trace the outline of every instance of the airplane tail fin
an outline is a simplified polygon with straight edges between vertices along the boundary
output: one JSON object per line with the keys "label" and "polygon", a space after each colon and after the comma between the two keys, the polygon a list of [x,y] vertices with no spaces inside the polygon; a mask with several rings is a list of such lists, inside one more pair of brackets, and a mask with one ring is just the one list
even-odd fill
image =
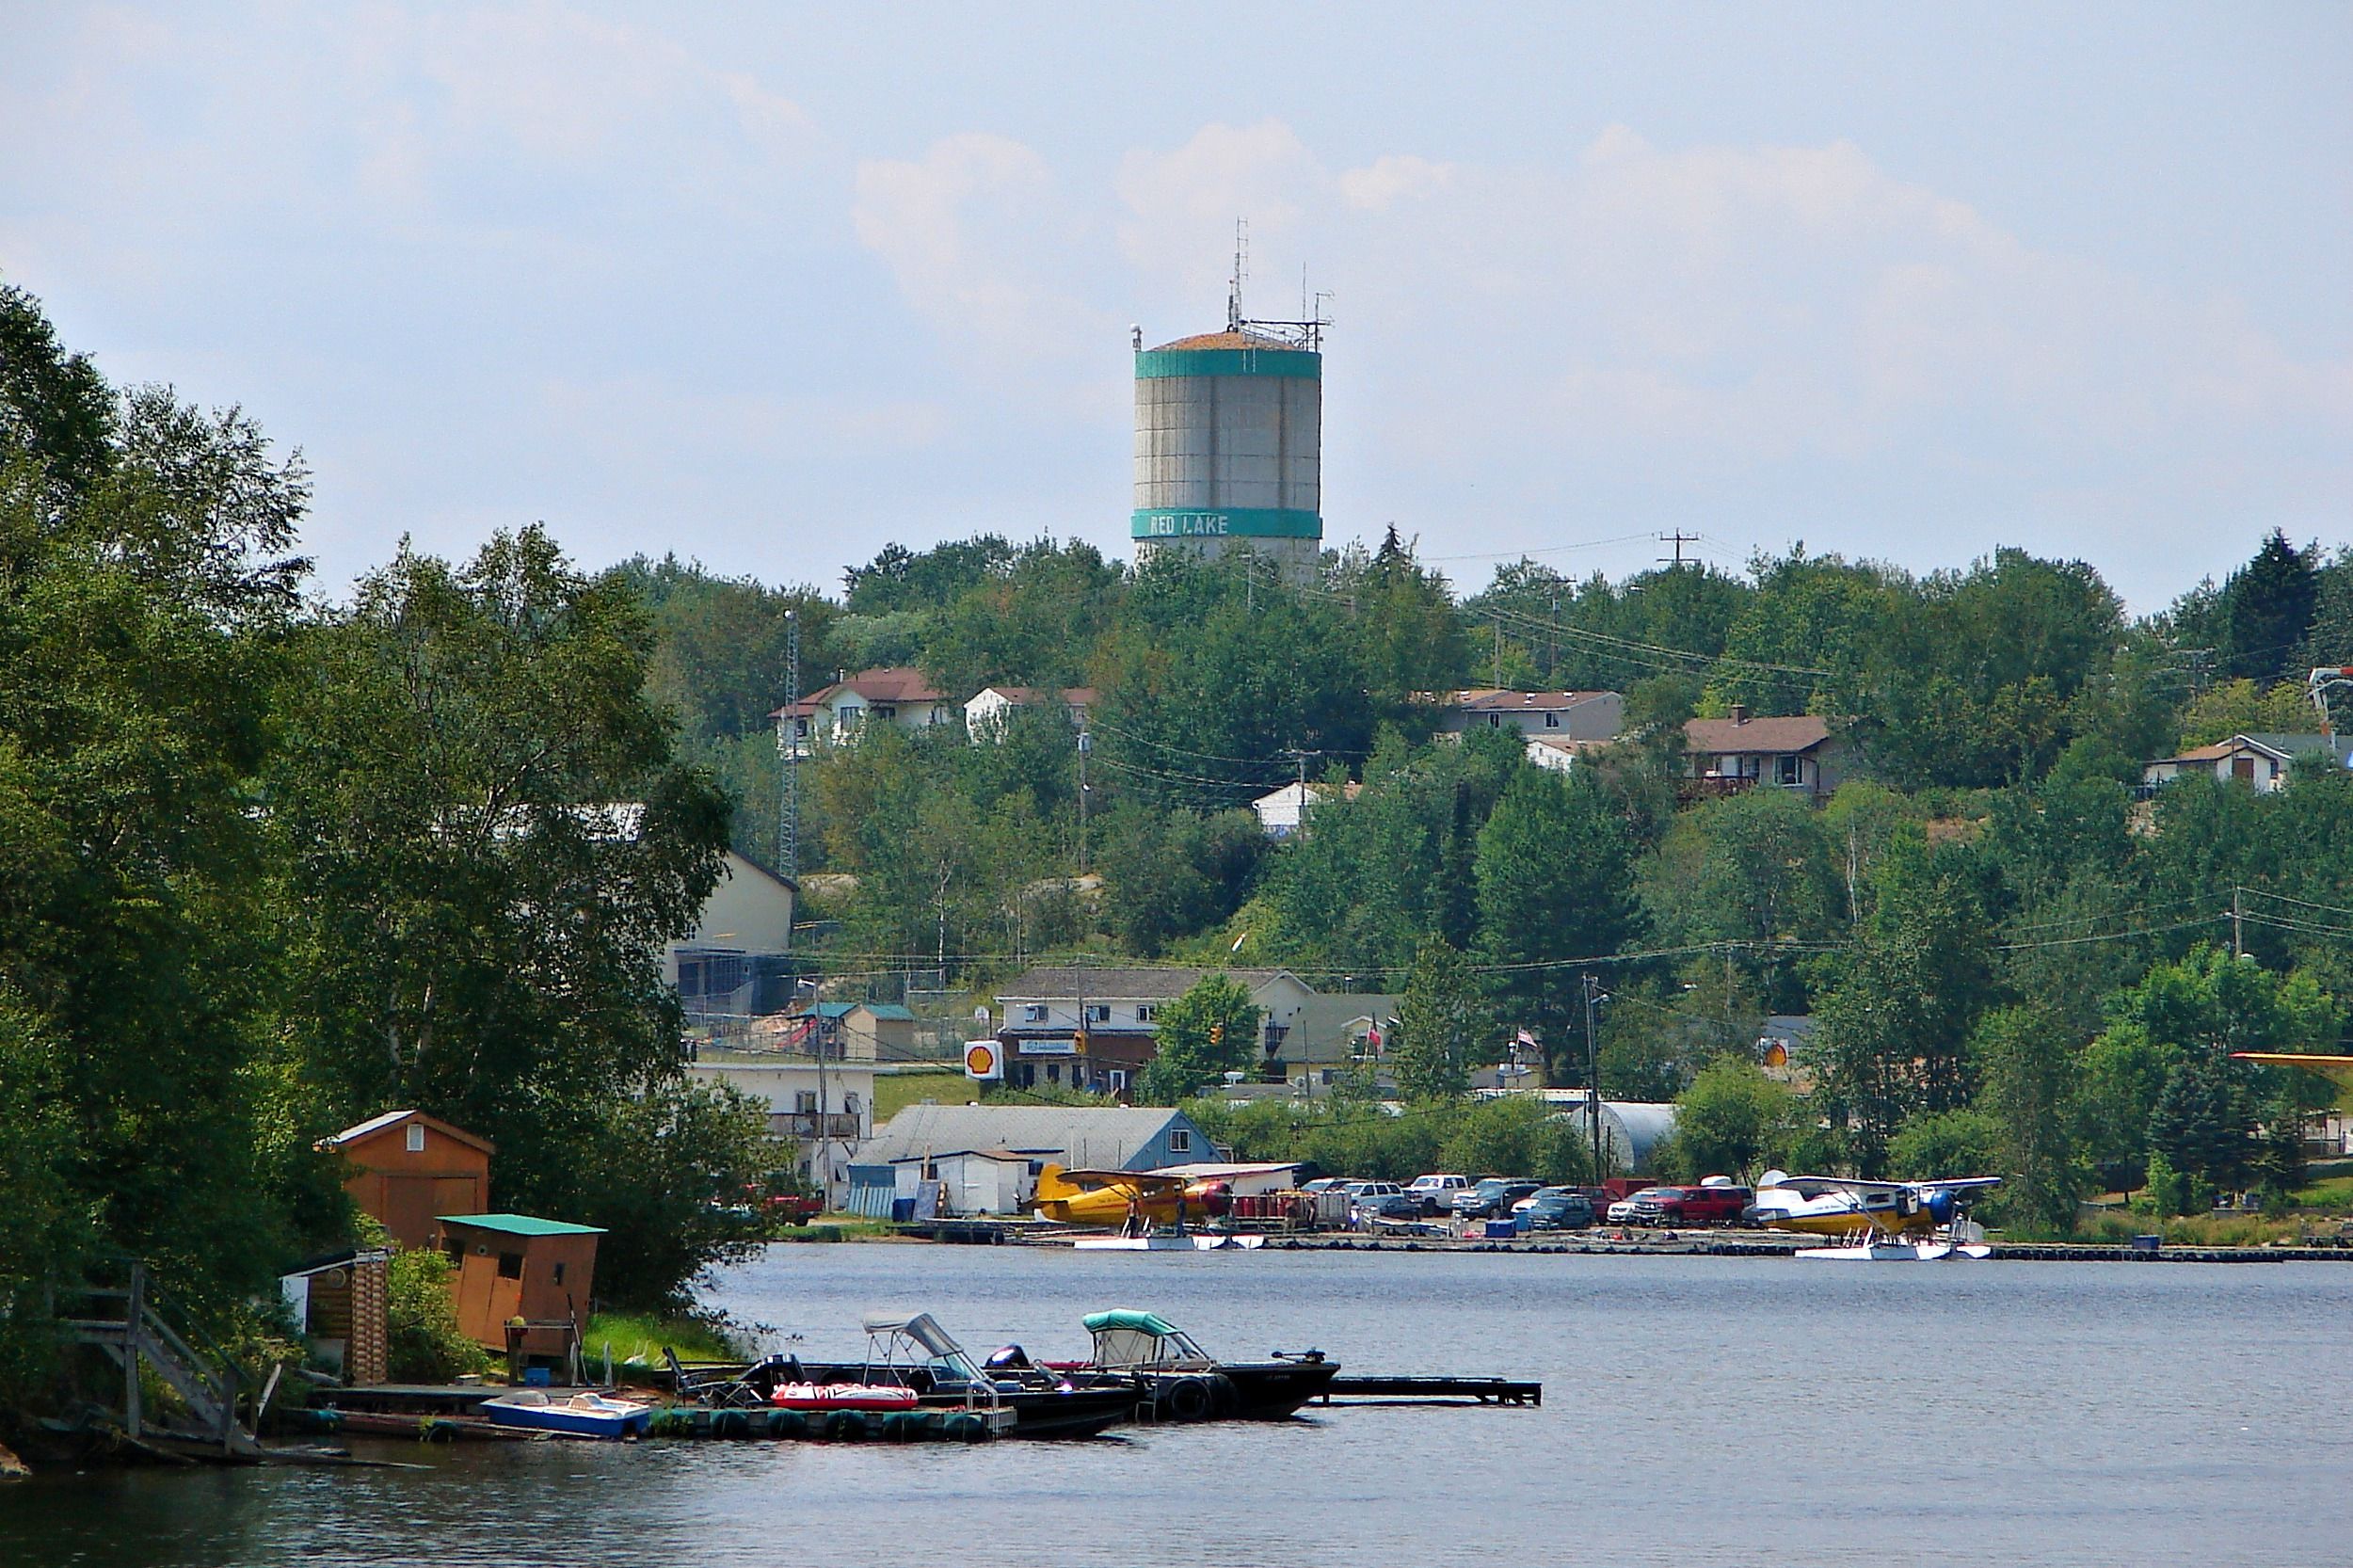
{"label": "airplane tail fin", "polygon": [[1064,1178],[1064,1165],[1049,1162],[1042,1165],[1032,1194],[1032,1203],[1041,1203],[1066,1199],[1080,1195],[1083,1190]]}

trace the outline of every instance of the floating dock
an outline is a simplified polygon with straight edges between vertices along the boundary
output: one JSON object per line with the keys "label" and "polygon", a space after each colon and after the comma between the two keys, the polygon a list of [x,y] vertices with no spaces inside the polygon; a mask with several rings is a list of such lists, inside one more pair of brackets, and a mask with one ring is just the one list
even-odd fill
{"label": "floating dock", "polygon": [[1439,1400],[1507,1406],[1542,1406],[1542,1382],[1487,1378],[1468,1378],[1435,1376],[1360,1377],[1336,1376],[1317,1402],[1329,1405],[1335,1398],[1372,1400]]}

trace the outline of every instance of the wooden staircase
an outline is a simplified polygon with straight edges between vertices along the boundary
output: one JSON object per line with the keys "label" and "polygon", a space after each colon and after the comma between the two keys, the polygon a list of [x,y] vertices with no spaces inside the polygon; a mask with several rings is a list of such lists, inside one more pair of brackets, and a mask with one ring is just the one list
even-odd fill
{"label": "wooden staircase", "polygon": [[[215,1346],[200,1352],[156,1311],[143,1261],[130,1259],[123,1287],[82,1286],[70,1292],[89,1303],[89,1316],[61,1318],[58,1324],[71,1343],[97,1347],[123,1372],[122,1429],[134,1443],[192,1457],[254,1461],[261,1457],[261,1445],[237,1420],[239,1378],[232,1360]],[[144,1408],[140,1373],[142,1363],[185,1402],[187,1424],[156,1420]],[[120,1315],[103,1308],[108,1303],[120,1303]]]}

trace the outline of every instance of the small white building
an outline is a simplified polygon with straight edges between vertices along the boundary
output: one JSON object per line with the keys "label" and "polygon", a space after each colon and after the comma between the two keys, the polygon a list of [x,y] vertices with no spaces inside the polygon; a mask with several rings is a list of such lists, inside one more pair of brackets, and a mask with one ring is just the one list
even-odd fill
{"label": "small white building", "polygon": [[1003,1149],[968,1149],[899,1156],[890,1160],[896,1196],[918,1199],[927,1185],[938,1193],[935,1211],[951,1217],[1025,1214],[1048,1154]]}
{"label": "small white building", "polygon": [[2192,773],[2244,784],[2260,793],[2274,792],[2286,785],[2297,758],[2316,752],[2330,757],[2338,767],[2353,765],[2353,738],[2316,734],[2265,732],[2235,734],[2224,741],[2144,763],[2143,785],[2153,788]]}
{"label": "small white building", "polygon": [[1573,772],[1581,758],[1608,748],[1616,743],[1607,740],[1582,740],[1550,734],[1528,734],[1524,742],[1527,760],[1533,765],[1564,774]]}
{"label": "small white building", "polygon": [[[1271,839],[1287,839],[1301,832],[1307,817],[1313,808],[1333,797],[1333,787],[1325,783],[1294,781],[1252,801],[1252,808],[1259,819],[1263,832]],[[1343,798],[1353,800],[1361,792],[1361,784],[1351,782],[1344,787]]]}
{"label": "small white building", "polygon": [[1094,688],[1078,687],[1064,688],[1050,694],[1030,686],[1008,685],[984,687],[963,705],[968,736],[974,744],[1001,742],[1009,717],[1016,710],[1043,705],[1050,700],[1060,703],[1074,725],[1083,728],[1098,695]]}

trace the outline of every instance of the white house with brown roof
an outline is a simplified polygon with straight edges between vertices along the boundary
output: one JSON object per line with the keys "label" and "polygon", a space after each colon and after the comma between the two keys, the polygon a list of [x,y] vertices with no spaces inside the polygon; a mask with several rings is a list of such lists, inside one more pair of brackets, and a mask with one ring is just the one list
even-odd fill
{"label": "white house with brown roof", "polygon": [[1548,736],[1579,741],[1614,740],[1623,730],[1623,696],[1610,691],[1568,691],[1532,692],[1476,687],[1440,695],[1439,732],[1457,736],[1475,728],[1514,728],[1529,736]]}
{"label": "white house with brown roof", "polygon": [[2205,774],[2219,779],[2240,781],[2261,793],[2274,792],[2286,785],[2297,758],[2317,752],[2330,757],[2339,767],[2353,765],[2353,738],[2310,733],[2238,733],[2214,744],[2193,748],[2176,756],[2153,760],[2144,764],[2143,786],[2154,788],[2189,774]]}
{"label": "white house with brown roof", "polygon": [[[1261,823],[1262,831],[1270,838],[1286,839],[1300,832],[1313,808],[1334,795],[1334,787],[1323,782],[1293,782],[1253,800],[1252,808]],[[1351,780],[1339,792],[1345,799],[1353,800],[1361,793],[1362,784]]]}
{"label": "white house with brown roof", "polygon": [[1735,793],[1756,787],[1800,790],[1817,802],[1831,795],[1844,776],[1847,744],[1836,731],[1836,721],[1817,715],[1752,716],[1744,705],[1735,704],[1725,718],[1694,718],[1683,727],[1688,794],[1700,797]]}
{"label": "white house with brown roof", "polygon": [[855,740],[869,725],[885,723],[914,731],[959,721],[960,707],[932,686],[920,671],[908,665],[869,669],[845,676],[791,706],[774,711],[769,717],[778,726],[779,745],[792,757],[807,757],[812,745],[843,744]]}
{"label": "white house with brown roof", "polygon": [[1051,693],[1025,685],[995,685],[984,687],[962,705],[968,735],[973,743],[1000,742],[1013,711],[1057,701],[1067,712],[1074,725],[1083,728],[1099,694],[1094,688],[1079,687],[1064,688]]}

